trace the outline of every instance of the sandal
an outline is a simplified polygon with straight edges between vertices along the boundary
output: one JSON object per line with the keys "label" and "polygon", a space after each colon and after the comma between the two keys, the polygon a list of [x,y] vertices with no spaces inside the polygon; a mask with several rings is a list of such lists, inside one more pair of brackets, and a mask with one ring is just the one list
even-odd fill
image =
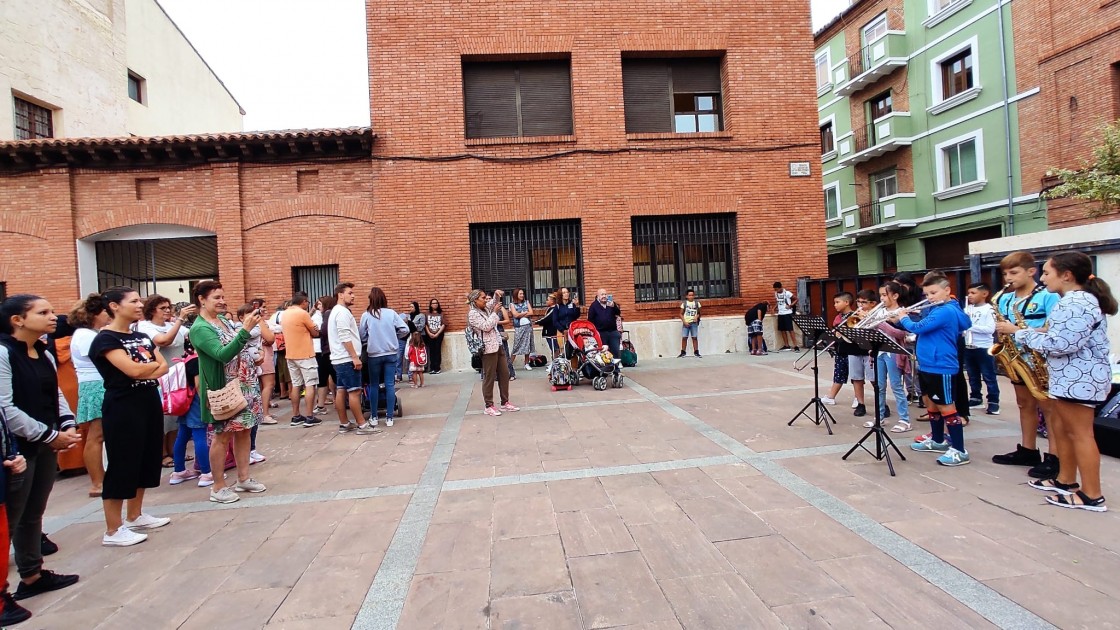
{"label": "sandal", "polygon": [[876,426],[876,421],[874,420],[870,420],[863,423],[863,427],[866,428],[872,428]]}
{"label": "sandal", "polygon": [[912,430],[912,426],[909,422],[899,421],[889,430],[893,433],[903,433],[908,432]]}
{"label": "sandal", "polygon": [[917,417],[917,421],[929,422],[930,418],[929,413],[924,413]]}
{"label": "sandal", "polygon": [[1046,501],[1052,505],[1065,508],[1074,509],[1082,509],[1097,512],[1104,512],[1108,510],[1103,496],[1091,500],[1084,492],[1078,490],[1073,493],[1068,495],[1062,494],[1047,496]]}
{"label": "sandal", "polygon": [[165,456],[162,461],[162,468],[174,468],[174,461],[173,457],[169,456]]}
{"label": "sandal", "polygon": [[102,489],[91,489],[88,493],[89,498],[101,498],[102,494]]}
{"label": "sandal", "polygon": [[1072,494],[1080,489],[1079,484],[1075,482],[1070,484],[1066,484],[1059,481],[1055,478],[1034,480],[1028,481],[1029,486],[1038,490],[1049,492],[1056,492],[1062,495],[1068,495]]}

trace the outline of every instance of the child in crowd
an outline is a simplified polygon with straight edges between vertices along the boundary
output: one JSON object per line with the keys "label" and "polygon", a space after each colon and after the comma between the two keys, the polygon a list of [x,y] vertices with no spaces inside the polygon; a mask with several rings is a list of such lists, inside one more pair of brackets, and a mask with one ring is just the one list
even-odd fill
{"label": "child in crowd", "polygon": [[965,332],[965,362],[970,393],[969,398],[969,407],[979,407],[983,405],[981,386],[981,379],[987,389],[987,415],[999,415],[999,390],[997,382],[994,357],[987,352],[993,343],[993,333],[995,329],[994,309],[989,302],[990,289],[986,283],[974,283],[968,287],[965,310],[972,323],[971,327]]}
{"label": "child in crowd", "polygon": [[1056,494],[1046,498],[1050,504],[1066,508],[1103,512],[1107,510],[1100,483],[1100,456],[1094,433],[1095,408],[1109,395],[1111,382],[1106,315],[1117,315],[1118,307],[1109,285],[1092,273],[1092,259],[1080,252],[1063,252],[1053,256],[1043,267],[1042,280],[1049,291],[1061,296],[1051,312],[1046,332],[1030,328],[1019,330],[1011,321],[997,324],[998,332],[1014,335],[1015,341],[1045,355],[1049,372],[1050,417],[1059,420],[1051,425],[1051,436],[1059,430],[1065,433],[1058,443],[1060,468],[1054,477],[1030,482],[1031,487]]}
{"label": "child in crowd", "polygon": [[[207,487],[213,485],[213,477],[209,462],[209,443],[207,437],[207,425],[201,421],[201,401],[198,393],[200,385],[198,373],[198,358],[188,340],[185,345],[188,357],[185,367],[187,381],[194,390],[190,406],[186,414],[179,418],[180,427],[173,449],[174,470],[169,479],[170,485],[177,485],[189,480],[198,479],[198,487]],[[192,468],[187,469],[186,448],[188,440],[194,443],[194,463]]]}
{"label": "child in crowd", "polygon": [[773,282],[776,305],[776,311],[778,318],[778,330],[783,344],[779,351],[793,350],[791,351],[799,351],[794,333],[793,314],[797,299],[791,292],[783,289],[781,282]]}
{"label": "child in crowd", "polygon": [[701,303],[696,298],[695,291],[691,290],[686,291],[685,299],[680,306],[682,326],[682,334],[681,349],[678,359],[686,356],[687,341],[691,335],[693,347],[695,358],[702,358],[698,348],[698,328],[701,317]]}
{"label": "child in crowd", "polygon": [[409,364],[410,386],[413,388],[423,387],[424,383],[424,370],[428,362],[427,348],[423,341],[421,334],[417,331],[411,333],[408,344],[407,353]]}
{"label": "child in crowd", "polygon": [[765,347],[763,321],[766,315],[769,305],[765,302],[760,302],[755,305],[746,311],[745,316],[748,332],[748,344],[752,355],[760,356],[767,354]]}
{"label": "child in crowd", "polygon": [[[834,346],[835,352],[833,380],[828,396],[821,399],[824,404],[834,405],[837,396],[849,377],[849,356],[860,348],[838,337]],[[852,294],[845,291],[834,295],[834,308],[838,312],[832,323],[832,327],[846,327],[845,322],[852,313],[852,305],[854,298]]]}
{"label": "child in crowd", "polygon": [[957,302],[951,298],[950,283],[944,275],[929,273],[923,284],[924,294],[933,306],[925,310],[922,320],[916,321],[899,313],[888,320],[917,335],[918,378],[928,408],[931,427],[931,437],[910,445],[914,451],[942,453],[936,461],[942,466],[958,466],[968,464],[970,459],[964,444],[964,421],[958,413],[955,382],[959,377],[961,367],[957,346],[962,333],[972,324]]}
{"label": "child in crowd", "polygon": [[[867,415],[866,407],[864,401],[865,384],[870,367],[868,359],[869,351],[853,344],[847,347],[848,356],[849,374],[853,388],[854,396],[852,406],[854,410],[853,415],[857,417],[862,417]],[[867,289],[859,291],[856,295],[856,312],[852,314],[861,317],[872,311],[879,303],[878,291]]]}

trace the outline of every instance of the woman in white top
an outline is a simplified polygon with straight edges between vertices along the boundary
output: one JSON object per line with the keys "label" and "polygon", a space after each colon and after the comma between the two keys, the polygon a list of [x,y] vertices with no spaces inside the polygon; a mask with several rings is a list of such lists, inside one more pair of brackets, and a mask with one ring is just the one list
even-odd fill
{"label": "woman in white top", "polygon": [[[194,304],[183,307],[178,313],[173,315],[171,300],[158,294],[154,294],[145,299],[143,313],[145,319],[137,324],[137,331],[149,336],[169,363],[183,357],[188,328],[183,326],[187,319],[198,312]],[[164,415],[164,448],[163,467],[169,468],[174,465],[173,453],[175,439],[179,429],[178,418],[170,415]]]}
{"label": "woman in white top", "polygon": [[89,349],[98,331],[110,322],[111,317],[104,307],[100,294],[94,293],[76,304],[68,316],[68,321],[75,329],[71,341],[71,359],[75,368],[78,384],[78,402],[75,419],[79,425],[88,424],[83,454],[84,463],[90,477],[91,486],[89,492],[89,497],[101,497],[104,474],[102,453],[103,437],[101,421],[103,400],[105,391],[102,377],[89,357]]}

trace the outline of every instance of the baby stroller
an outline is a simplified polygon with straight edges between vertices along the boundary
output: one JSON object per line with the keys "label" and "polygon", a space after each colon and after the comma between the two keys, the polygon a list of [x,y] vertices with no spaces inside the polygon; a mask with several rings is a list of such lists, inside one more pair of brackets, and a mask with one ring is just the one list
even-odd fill
{"label": "baby stroller", "polygon": [[609,379],[614,388],[621,388],[625,382],[621,370],[621,361],[615,358],[607,349],[603,348],[601,338],[594,326],[590,322],[581,320],[572,323],[567,332],[564,356],[570,360],[575,376],[573,384],[577,384],[581,376],[591,379],[593,387],[599,391],[606,390]]}

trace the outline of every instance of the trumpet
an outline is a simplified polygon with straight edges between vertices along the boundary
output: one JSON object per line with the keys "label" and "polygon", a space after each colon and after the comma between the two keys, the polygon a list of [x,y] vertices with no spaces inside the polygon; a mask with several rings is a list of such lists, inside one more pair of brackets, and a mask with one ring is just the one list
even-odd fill
{"label": "trumpet", "polygon": [[[899,316],[937,306],[945,302],[933,302],[927,298],[908,307],[888,310],[885,305],[881,302],[868,312],[864,313],[854,312],[842,324],[833,329],[833,334],[845,342],[851,342],[842,334],[842,328],[867,329],[874,328],[895,316]],[[813,349],[809,348],[795,361],[794,368],[797,372],[803,371],[811,362],[804,359]],[[838,342],[833,340],[819,352],[826,352]]]}

